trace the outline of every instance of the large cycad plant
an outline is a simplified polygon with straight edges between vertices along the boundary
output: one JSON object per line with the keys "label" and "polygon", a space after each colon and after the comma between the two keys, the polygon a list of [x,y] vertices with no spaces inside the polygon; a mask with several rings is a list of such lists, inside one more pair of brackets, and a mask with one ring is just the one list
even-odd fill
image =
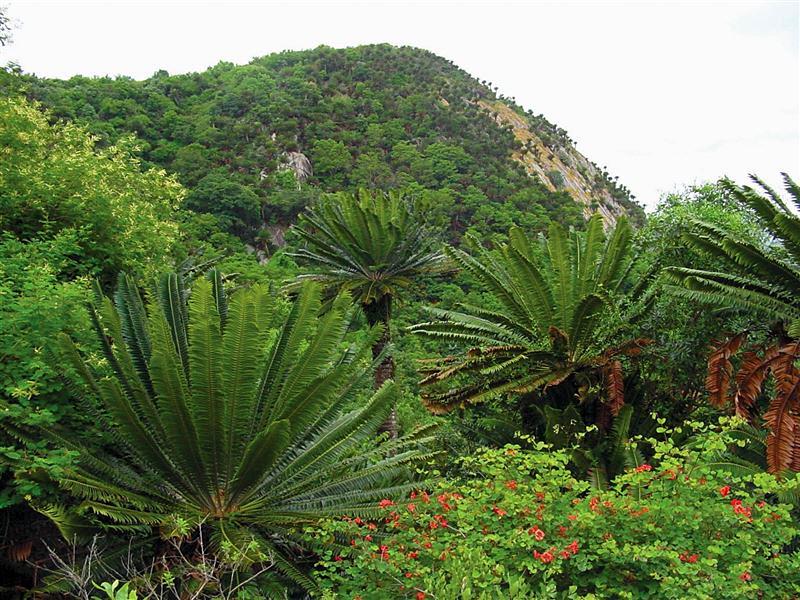
{"label": "large cycad plant", "polygon": [[[417,283],[420,276],[441,271],[444,256],[438,249],[439,243],[410,199],[399,192],[372,192],[361,190],[355,195],[341,193],[325,199],[307,209],[299,218],[298,223],[293,229],[304,244],[293,255],[310,267],[310,272],[300,275],[298,281],[312,280],[336,291],[348,291],[361,306],[370,326],[383,325],[383,335],[373,344],[373,356],[380,356],[390,341],[390,324],[393,305],[402,291]],[[375,388],[379,387],[394,375],[394,360],[387,355],[375,372]],[[396,437],[398,426],[394,409],[381,429]]]}
{"label": "large cycad plant", "polygon": [[392,408],[396,387],[388,381],[357,410],[346,410],[365,380],[369,391],[370,342],[382,334],[376,327],[364,344],[345,349],[344,337],[350,321],[350,299],[343,295],[333,300],[330,310],[320,319],[320,292],[313,282],[303,286],[285,318],[276,309],[275,293],[261,285],[235,292],[228,301],[218,273],[212,271],[208,277],[194,281],[189,292],[176,275],[166,275],[147,304],[131,280],[122,277],[113,302],[105,297],[90,311],[106,363],[85,359],[66,334],[56,341],[55,353],[76,373],[76,389],[84,394],[84,405],[94,411],[100,424],[113,438],[113,448],[98,450],[73,439],[78,433],[47,432],[65,447],[80,451],[80,463],[58,482],[81,500],[76,521],[74,512],[60,523],[68,535],[70,525],[93,523],[119,529],[169,532],[176,522],[209,529],[213,538],[246,545],[254,543],[286,572],[302,579],[289,558],[294,528],[324,517],[346,514],[376,515],[378,500],[404,491],[409,485],[407,467],[425,457],[417,450],[422,432],[380,447],[365,444]]}
{"label": "large cycad plant", "polygon": [[[706,385],[711,403],[719,407],[731,405],[737,414],[756,424],[763,420],[769,432],[766,439],[766,460],[769,470],[775,473],[788,469],[800,472],[800,370],[796,365],[800,355],[800,218],[778,194],[758,178],[752,180],[761,187],[762,193],[749,186],[740,186],[726,180],[721,183],[732,197],[751,209],[771,237],[768,243],[760,245],[738,239],[728,232],[706,223],[696,222],[692,231],[683,236],[690,245],[716,259],[720,266],[718,271],[672,268],[666,270],[666,276],[676,284],[666,287],[673,293],[714,307],[740,309],[769,322],[772,330],[772,344],[748,348],[736,370],[733,359],[745,343],[747,332],[741,332],[727,339],[717,340],[709,357]],[[785,187],[796,210],[800,210],[800,187],[784,172]],[[771,386],[773,392],[762,414],[759,399]]]}
{"label": "large cycad plant", "polygon": [[637,355],[647,340],[618,338],[620,319],[616,313],[623,293],[623,286],[632,263],[630,225],[622,218],[608,237],[604,233],[600,216],[591,217],[584,235],[568,235],[560,225],[554,223],[542,243],[530,239],[518,228],[511,229],[508,241],[493,251],[481,248],[474,239],[475,257],[460,249],[447,249],[449,256],[489,292],[500,308],[496,310],[466,305],[462,311],[431,310],[438,319],[411,327],[414,332],[469,346],[465,352],[431,361],[422,384],[434,386],[423,398],[431,412],[441,413],[507,393],[532,399],[535,406],[548,405],[564,409],[577,399],[586,419],[606,429],[624,404],[621,356]]}

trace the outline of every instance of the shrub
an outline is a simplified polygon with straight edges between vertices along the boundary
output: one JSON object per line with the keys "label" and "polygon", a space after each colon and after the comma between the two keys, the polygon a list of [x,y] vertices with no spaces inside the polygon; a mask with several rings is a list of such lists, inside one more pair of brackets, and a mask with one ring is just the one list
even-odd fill
{"label": "shrub", "polygon": [[638,598],[718,598],[791,597],[800,590],[800,554],[784,551],[799,532],[786,507],[774,501],[774,493],[797,481],[780,482],[766,473],[741,478],[709,466],[710,458],[733,441],[726,432],[707,433],[691,448],[678,448],[673,442],[652,440],[654,458],[619,477],[608,491],[591,490],[588,483],[575,479],[567,468],[568,455],[535,441],[531,451],[510,444],[501,449],[484,449],[461,461],[463,469],[473,476],[461,482],[446,481],[434,489],[414,492],[404,503],[381,502],[385,517],[376,523],[344,518],[307,532],[319,541],[338,542],[323,553],[317,569],[325,587],[340,598],[545,598],[549,597]]}

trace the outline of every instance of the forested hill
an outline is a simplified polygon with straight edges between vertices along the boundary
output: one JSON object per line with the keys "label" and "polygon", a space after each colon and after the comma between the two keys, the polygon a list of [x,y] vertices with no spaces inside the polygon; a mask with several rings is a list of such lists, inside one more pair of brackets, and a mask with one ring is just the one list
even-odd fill
{"label": "forested hill", "polygon": [[228,230],[247,240],[260,235],[261,240],[281,244],[281,232],[303,206],[321,193],[358,187],[409,188],[428,199],[439,219],[448,223],[454,237],[472,226],[482,234],[504,233],[512,223],[539,231],[552,219],[578,226],[590,212],[599,210],[609,222],[624,212],[639,222],[644,214],[625,188],[577,152],[567,133],[540,116],[524,110],[443,58],[417,48],[374,45],[345,49],[319,48],[309,51],[276,53],[240,66],[223,62],[201,73],[172,76],[161,70],[148,79],[74,77],[66,81],[26,76],[26,93],[52,111],[52,116],[83,123],[105,143],[133,133],[141,140],[143,160],[174,172],[189,189],[188,207],[217,215]]}

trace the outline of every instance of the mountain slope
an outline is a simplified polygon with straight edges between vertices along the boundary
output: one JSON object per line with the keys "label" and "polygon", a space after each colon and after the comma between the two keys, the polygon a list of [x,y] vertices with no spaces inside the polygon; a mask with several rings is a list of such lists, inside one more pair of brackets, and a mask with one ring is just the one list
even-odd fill
{"label": "mountain slope", "polygon": [[66,81],[27,77],[27,94],[49,108],[55,117],[81,121],[103,140],[115,141],[132,132],[143,142],[143,160],[175,172],[190,189],[189,207],[218,215],[231,231],[247,239],[260,230],[278,231],[320,193],[363,186],[383,188],[403,186],[428,199],[435,217],[448,225],[454,238],[470,226],[484,234],[503,233],[513,222],[529,229],[543,229],[551,219],[578,226],[593,210],[600,210],[608,222],[625,213],[640,222],[644,214],[623,189],[580,154],[563,130],[507,101],[448,61],[424,50],[377,45],[343,49],[323,47],[308,51],[276,53],[239,66],[223,62],[201,73],[173,76],[161,71],[146,80],[75,77]]}

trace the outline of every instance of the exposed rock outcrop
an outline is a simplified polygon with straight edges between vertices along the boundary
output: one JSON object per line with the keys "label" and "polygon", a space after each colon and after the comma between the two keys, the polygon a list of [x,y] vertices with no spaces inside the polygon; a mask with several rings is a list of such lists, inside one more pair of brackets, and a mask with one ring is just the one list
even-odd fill
{"label": "exposed rock outcrop", "polygon": [[609,191],[603,173],[572,145],[548,146],[533,130],[530,121],[507,104],[498,100],[492,101],[478,100],[478,104],[490,114],[501,127],[509,127],[523,147],[522,151],[514,152],[512,158],[522,164],[530,175],[538,178],[545,186],[554,191],[562,189],[570,194],[574,200],[583,206],[584,213],[587,217],[596,211],[601,214],[607,227],[613,225],[618,217],[627,213],[626,209]]}

